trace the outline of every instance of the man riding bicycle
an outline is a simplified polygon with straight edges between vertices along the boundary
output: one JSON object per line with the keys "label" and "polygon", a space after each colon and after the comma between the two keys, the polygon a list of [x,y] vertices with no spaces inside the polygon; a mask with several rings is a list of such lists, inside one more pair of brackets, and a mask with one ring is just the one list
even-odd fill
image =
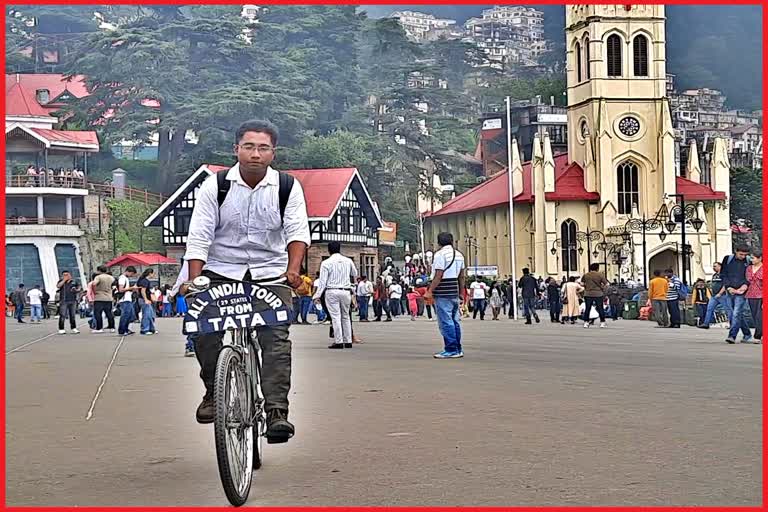
{"label": "man riding bicycle", "polygon": [[[213,282],[234,281],[264,282],[283,277],[293,289],[302,286],[300,271],[310,237],[305,199],[300,183],[270,167],[278,137],[278,129],[267,121],[248,121],[240,126],[236,133],[234,150],[239,162],[227,171],[224,179],[214,175],[205,180],[198,192],[189,227],[185,259],[188,263],[190,281],[201,275],[210,278]],[[286,442],[294,433],[294,427],[288,420],[288,397],[291,373],[291,344],[288,325],[257,327],[256,332],[262,349],[263,367],[262,389],[264,394],[267,419],[266,439],[270,443]],[[198,423],[212,423],[214,419],[214,378],[218,355],[222,345],[223,333],[195,335],[195,353],[201,368],[200,376],[207,391],[196,413]],[[291,304],[290,289],[275,287],[274,291],[285,304]]]}

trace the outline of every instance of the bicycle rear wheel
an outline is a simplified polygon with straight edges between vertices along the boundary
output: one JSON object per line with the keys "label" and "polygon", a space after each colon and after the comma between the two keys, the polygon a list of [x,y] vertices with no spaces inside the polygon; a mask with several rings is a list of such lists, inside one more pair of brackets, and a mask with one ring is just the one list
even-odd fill
{"label": "bicycle rear wheel", "polygon": [[214,401],[215,406],[214,425],[217,458],[220,476],[226,496],[233,506],[242,506],[247,500],[251,485],[254,457],[254,427],[248,425],[252,412],[252,400],[249,379],[239,352],[225,345],[220,352],[216,367]]}

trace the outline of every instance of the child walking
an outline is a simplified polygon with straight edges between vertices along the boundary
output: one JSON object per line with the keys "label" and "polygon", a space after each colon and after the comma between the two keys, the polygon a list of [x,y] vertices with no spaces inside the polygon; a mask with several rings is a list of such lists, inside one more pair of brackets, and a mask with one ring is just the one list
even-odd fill
{"label": "child walking", "polygon": [[418,313],[418,299],[420,298],[420,294],[415,291],[413,287],[409,287],[408,292],[406,296],[408,300],[408,306],[412,321],[416,321],[416,317]]}

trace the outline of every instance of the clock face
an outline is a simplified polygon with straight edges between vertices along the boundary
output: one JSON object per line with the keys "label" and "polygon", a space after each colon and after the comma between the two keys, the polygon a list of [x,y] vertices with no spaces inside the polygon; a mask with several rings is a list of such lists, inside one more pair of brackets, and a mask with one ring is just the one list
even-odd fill
{"label": "clock face", "polygon": [[623,135],[631,137],[637,134],[640,130],[640,125],[639,121],[635,117],[627,116],[620,120],[618,127],[620,131]]}

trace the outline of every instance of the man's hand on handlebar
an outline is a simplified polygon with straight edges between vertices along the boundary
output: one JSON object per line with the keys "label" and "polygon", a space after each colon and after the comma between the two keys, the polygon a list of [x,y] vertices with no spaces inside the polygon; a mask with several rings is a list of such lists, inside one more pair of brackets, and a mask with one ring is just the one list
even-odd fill
{"label": "man's hand on handlebar", "polygon": [[287,282],[292,288],[297,289],[302,285],[304,281],[302,279],[299,273],[294,271],[288,270],[282,277],[286,278]]}

